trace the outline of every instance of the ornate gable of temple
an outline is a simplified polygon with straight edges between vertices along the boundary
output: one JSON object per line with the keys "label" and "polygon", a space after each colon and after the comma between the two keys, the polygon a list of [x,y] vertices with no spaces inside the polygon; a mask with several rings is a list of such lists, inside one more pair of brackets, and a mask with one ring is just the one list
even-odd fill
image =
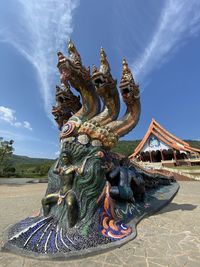
{"label": "ornate gable of temple", "polygon": [[176,155],[184,154],[190,157],[191,155],[191,157],[195,155],[196,157],[200,157],[200,149],[197,149],[192,147],[186,142],[177,137],[169,132],[165,129],[154,119],[152,119],[151,123],[145,135],[142,140],[136,148],[134,152],[130,157],[130,159],[133,158],[138,158],[143,161],[143,157],[146,152],[146,156],[148,153],[151,158],[151,154],[159,151],[161,152],[160,159],[165,160],[165,155],[162,154],[166,152],[167,151],[172,151],[176,159]]}

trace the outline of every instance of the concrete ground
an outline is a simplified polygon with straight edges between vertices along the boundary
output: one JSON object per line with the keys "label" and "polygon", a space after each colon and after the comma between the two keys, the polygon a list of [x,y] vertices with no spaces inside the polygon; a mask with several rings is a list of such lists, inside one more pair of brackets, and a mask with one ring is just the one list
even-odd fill
{"label": "concrete ground", "polygon": [[[51,267],[71,266],[69,267],[79,266],[88,267],[92,266],[99,267],[115,267],[119,266],[148,267],[166,266],[175,267],[200,267],[200,182],[180,182],[180,191],[171,203],[157,214],[140,222],[137,229],[138,233],[136,239],[119,248],[107,253],[79,260],[60,262],[41,261],[34,259],[27,258],[7,253],[0,252],[0,267]],[[0,241],[2,242],[3,233],[5,228],[9,225],[14,223],[30,215],[40,207],[40,201],[45,192],[47,184],[29,184],[20,186],[6,185],[0,185]]]}

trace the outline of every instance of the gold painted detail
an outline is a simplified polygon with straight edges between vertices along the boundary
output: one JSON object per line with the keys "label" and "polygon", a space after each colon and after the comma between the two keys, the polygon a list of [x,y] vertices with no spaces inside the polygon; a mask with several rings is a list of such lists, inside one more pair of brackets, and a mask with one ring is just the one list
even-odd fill
{"label": "gold painted detail", "polygon": [[90,122],[84,122],[80,128],[79,127],[78,133],[84,133],[88,135],[92,139],[98,139],[91,142],[93,142],[92,145],[97,144],[97,141],[101,142],[101,143],[104,147],[109,149],[111,148],[117,143],[118,139],[116,135],[110,130],[106,127],[102,127],[97,124]]}

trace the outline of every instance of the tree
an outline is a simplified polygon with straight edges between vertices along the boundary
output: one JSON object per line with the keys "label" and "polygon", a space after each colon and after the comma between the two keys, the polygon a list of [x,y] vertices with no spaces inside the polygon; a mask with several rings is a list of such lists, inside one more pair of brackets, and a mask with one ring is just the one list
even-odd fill
{"label": "tree", "polygon": [[4,141],[2,137],[0,139],[0,175],[2,175],[4,174],[4,170],[8,168],[9,167],[11,167],[10,160],[12,154],[14,150],[12,144],[13,146],[14,141],[12,140],[8,141]]}
{"label": "tree", "polygon": [[15,171],[16,171],[15,167],[13,167],[10,163],[10,165],[4,168],[3,169],[3,176],[8,177],[15,175]]}
{"label": "tree", "polygon": [[51,166],[51,163],[46,163],[46,162],[40,166],[40,173],[39,171],[40,175],[41,176],[46,176],[47,175],[49,170]]}

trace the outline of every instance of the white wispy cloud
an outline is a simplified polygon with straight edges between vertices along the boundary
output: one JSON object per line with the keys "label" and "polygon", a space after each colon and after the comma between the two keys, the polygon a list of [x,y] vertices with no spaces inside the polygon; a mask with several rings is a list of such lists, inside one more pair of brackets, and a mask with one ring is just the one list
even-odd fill
{"label": "white wispy cloud", "polygon": [[56,61],[57,60],[56,51],[59,49],[63,49],[66,42],[73,30],[72,21],[73,10],[78,6],[80,0],[27,0],[18,0],[19,8],[21,10],[16,10],[16,15],[18,11],[19,17],[17,21],[19,25],[17,32],[11,27],[5,27],[0,29],[0,40],[12,44],[36,69],[41,92],[44,102],[44,106],[47,113],[49,116],[51,108],[53,88],[55,85]]}
{"label": "white wispy cloud", "polygon": [[28,121],[24,121],[23,124],[24,128],[31,130],[33,130],[29,122]]}
{"label": "white wispy cloud", "polygon": [[25,140],[25,141],[29,141],[33,142],[33,141],[37,142],[41,142],[41,144],[43,140],[41,140],[37,138],[30,135],[26,135],[24,134],[18,133],[15,131],[10,131],[2,129],[0,129],[0,136],[4,138],[5,140],[12,139],[16,142],[17,140],[17,142],[21,142]]}
{"label": "white wispy cloud", "polygon": [[158,68],[171,57],[176,49],[181,45],[186,42],[189,37],[194,36],[199,32],[200,28],[200,0],[167,0],[160,17],[157,28],[156,28],[151,41],[145,49],[143,54],[139,56],[136,60],[132,65],[132,69],[135,75],[137,80],[141,81],[151,72],[156,68]]}
{"label": "white wispy cloud", "polygon": [[15,114],[16,114],[16,111],[10,108],[2,106],[0,106],[0,120],[2,120],[8,123],[13,126],[18,127],[23,127],[29,130],[32,130],[31,124],[27,121],[23,121],[23,122],[18,121]]}

